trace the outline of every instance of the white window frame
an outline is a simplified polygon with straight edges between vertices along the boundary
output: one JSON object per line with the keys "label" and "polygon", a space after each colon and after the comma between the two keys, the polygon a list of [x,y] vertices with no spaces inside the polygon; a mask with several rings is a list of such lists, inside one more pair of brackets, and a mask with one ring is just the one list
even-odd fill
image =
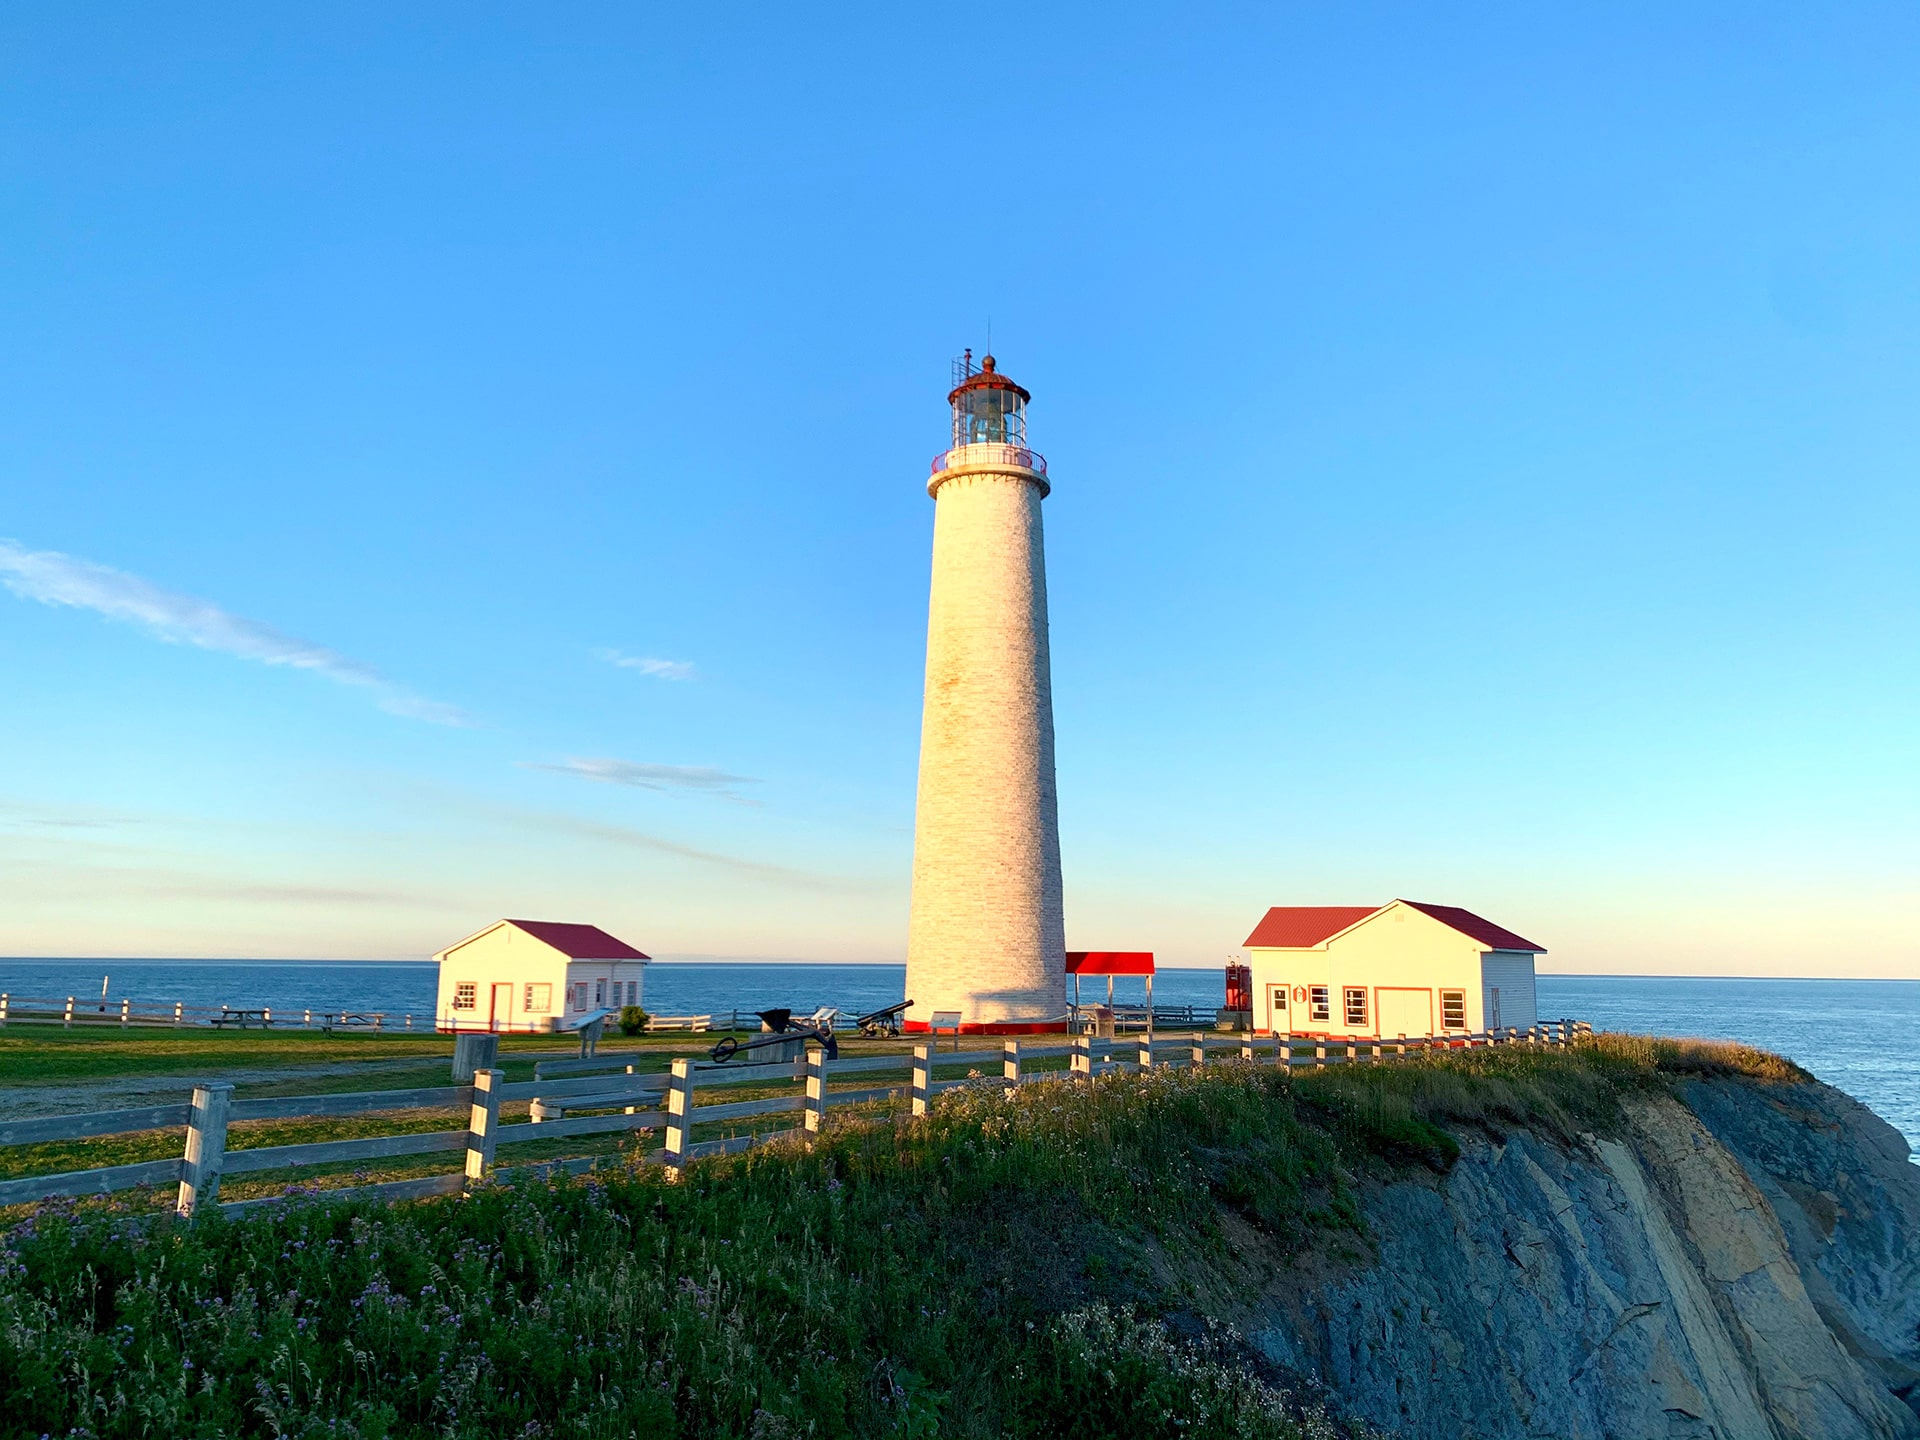
{"label": "white window frame", "polygon": [[550,982],[526,982],[523,991],[523,1013],[532,1014],[551,1014],[552,998],[552,986]]}
{"label": "white window frame", "polygon": [[1330,986],[1324,985],[1308,986],[1309,1023],[1331,1023],[1330,994]]}
{"label": "white window frame", "polygon": [[[1441,989],[1439,993],[1441,1016],[1441,1027],[1443,1031],[1466,1029],[1466,993],[1464,989]],[[1457,1008],[1457,1024],[1449,1012]]]}
{"label": "white window frame", "polygon": [[478,982],[471,981],[456,982],[453,993],[452,1009],[462,1011],[477,1011]]}
{"label": "white window frame", "polygon": [[1369,1023],[1369,993],[1366,987],[1347,986],[1343,988],[1343,1011],[1346,1026],[1350,1028],[1366,1028]]}

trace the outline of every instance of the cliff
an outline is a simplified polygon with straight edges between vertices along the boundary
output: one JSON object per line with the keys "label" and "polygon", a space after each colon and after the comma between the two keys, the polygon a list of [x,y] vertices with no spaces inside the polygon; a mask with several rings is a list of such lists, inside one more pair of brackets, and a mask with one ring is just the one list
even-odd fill
{"label": "cliff", "polygon": [[956,1088],[919,1119],[880,1112],[667,1175],[639,1155],[586,1176],[520,1174],[452,1199],[404,1204],[311,1194],[242,1214],[177,1221],[158,1195],[47,1203],[0,1232],[0,1436],[279,1436],[368,1440],[632,1435],[777,1440],[938,1436],[961,1440],[1335,1440],[1335,1436],[1769,1440],[1920,1436],[1920,1172],[1888,1125],[1778,1058],[1731,1046],[1598,1035],[1571,1050],[1502,1047],[1435,1053],[1400,1064],[1291,1069],[1233,1063],[1114,1073],[1089,1083]]}
{"label": "cliff", "polygon": [[1392,1433],[1421,1437],[1624,1437],[1841,1440],[1920,1435],[1920,1174],[1899,1134],[1857,1102],[1824,1085],[1715,1078],[1631,1098],[1616,1136],[1557,1143],[1527,1132],[1461,1135],[1461,1157],[1444,1176],[1378,1179],[1363,1194],[1372,1253],[1340,1262],[1298,1257],[1269,1266],[1256,1300],[1233,1305],[1234,1317],[1271,1362],[1322,1379],[1348,1412]]}

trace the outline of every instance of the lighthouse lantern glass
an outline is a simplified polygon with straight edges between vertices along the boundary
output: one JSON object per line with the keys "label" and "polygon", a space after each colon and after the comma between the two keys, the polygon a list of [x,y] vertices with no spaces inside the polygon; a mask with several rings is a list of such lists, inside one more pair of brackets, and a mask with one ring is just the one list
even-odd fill
{"label": "lighthouse lantern glass", "polygon": [[953,398],[953,442],[955,446],[988,443],[1025,447],[1024,402],[1016,390],[994,386],[964,389]]}

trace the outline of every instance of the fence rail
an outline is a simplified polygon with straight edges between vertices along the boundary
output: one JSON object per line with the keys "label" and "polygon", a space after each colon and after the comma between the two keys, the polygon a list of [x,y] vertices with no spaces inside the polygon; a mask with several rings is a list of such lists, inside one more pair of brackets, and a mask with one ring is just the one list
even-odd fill
{"label": "fence rail", "polygon": [[[463,1172],[336,1189],[330,1194],[399,1199],[454,1193],[495,1173],[498,1147],[573,1136],[660,1131],[664,1144],[645,1158],[677,1176],[689,1160],[823,1129],[830,1109],[908,1098],[912,1115],[924,1115],[936,1095],[972,1085],[1005,1089],[1183,1064],[1198,1067],[1221,1060],[1299,1068],[1376,1064],[1445,1051],[1493,1046],[1564,1047],[1592,1031],[1587,1023],[1563,1019],[1521,1029],[1415,1037],[1341,1039],[1208,1033],[1103,1039],[1081,1035],[1063,1045],[1008,1039],[994,1049],[941,1051],[932,1040],[906,1052],[830,1060],[817,1044],[795,1061],[724,1065],[696,1058],[674,1058],[669,1074],[637,1074],[632,1059],[555,1063],[574,1075],[589,1062],[617,1073],[506,1083],[500,1069],[478,1069],[473,1084],[408,1090],[234,1100],[230,1083],[197,1084],[186,1103],[37,1118],[0,1124],[0,1147],[185,1127],[183,1152],[177,1157],[0,1181],[0,1207],[177,1183],[176,1212],[185,1216],[217,1203],[221,1177],[337,1163],[463,1152]],[[228,1150],[228,1126],[236,1121],[362,1115],[465,1106],[466,1128]],[[692,1136],[702,1126],[798,1113],[802,1123],[786,1129],[697,1141]],[[719,1090],[794,1084],[800,1093],[699,1103]],[[889,1083],[833,1090],[837,1079],[899,1073]],[[528,1121],[501,1124],[502,1102],[528,1100]],[[277,1197],[222,1203],[223,1211],[255,1207]],[[552,1162],[576,1170],[594,1162],[587,1159]],[[935,1073],[964,1067],[962,1077]],[[568,1110],[621,1113],[568,1115]]]}
{"label": "fence rail", "polygon": [[0,1026],[11,1021],[132,1027],[292,1028],[331,1031],[340,1029],[400,1033],[433,1031],[433,1015],[423,1012],[362,1011],[305,1007],[245,1007],[137,1000],[130,997],[32,997],[0,992]]}

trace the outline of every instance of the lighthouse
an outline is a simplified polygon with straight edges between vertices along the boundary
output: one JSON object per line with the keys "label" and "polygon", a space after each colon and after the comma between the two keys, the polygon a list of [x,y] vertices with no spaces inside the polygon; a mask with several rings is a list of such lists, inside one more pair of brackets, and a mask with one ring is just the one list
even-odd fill
{"label": "lighthouse", "polygon": [[1031,394],[999,371],[991,354],[976,369],[969,354],[955,366],[950,447],[933,461],[928,491],[934,502],[934,538],[906,982],[908,1030],[925,1030],[936,1013],[957,1012],[963,1029],[1008,1034],[1059,1027],[1065,1014],[1064,941],[1041,501],[1050,491],[1045,459],[1027,446],[1026,409]]}

